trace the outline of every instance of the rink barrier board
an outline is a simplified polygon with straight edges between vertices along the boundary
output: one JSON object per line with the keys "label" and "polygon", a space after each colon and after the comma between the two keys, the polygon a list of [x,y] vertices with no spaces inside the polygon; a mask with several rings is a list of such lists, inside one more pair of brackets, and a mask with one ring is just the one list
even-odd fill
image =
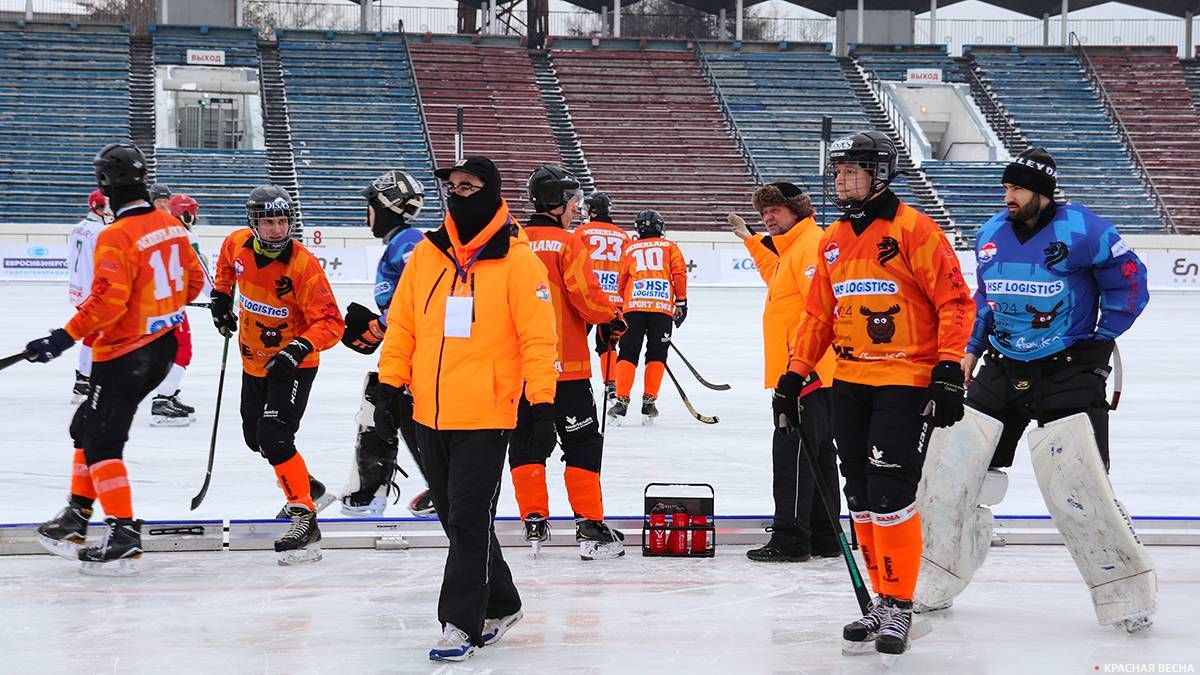
{"label": "rink barrier board", "polygon": [[[274,541],[290,527],[287,520],[183,520],[149,521],[143,525],[143,547],[146,552],[245,550],[272,550]],[[397,550],[412,548],[446,548],[448,542],[436,519],[416,518],[369,518],[320,520],[323,548]],[[1133,518],[1138,535],[1144,544],[1154,546],[1200,546],[1200,516],[1145,516]],[[997,516],[991,545],[1061,545],[1062,541],[1048,516]],[[769,540],[764,528],[771,524],[771,516],[718,516],[714,520],[721,545],[763,545]],[[37,523],[0,525],[0,555],[47,554],[38,542]],[[524,547],[522,521],[516,517],[501,517],[496,519],[496,533],[501,545],[507,547]],[[544,545],[551,546],[577,546],[571,534],[574,522],[572,517],[552,517],[550,525],[560,533]],[[625,516],[606,519],[610,524],[626,533],[629,546],[636,544],[630,539],[643,525],[643,516]],[[89,528],[98,531],[104,523],[90,523]]]}

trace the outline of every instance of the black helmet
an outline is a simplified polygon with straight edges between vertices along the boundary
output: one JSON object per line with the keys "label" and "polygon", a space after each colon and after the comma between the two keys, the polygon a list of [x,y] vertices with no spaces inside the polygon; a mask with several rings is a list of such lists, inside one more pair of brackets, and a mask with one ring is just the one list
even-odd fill
{"label": "black helmet", "polygon": [[149,192],[152,201],[159,199],[170,199],[173,193],[168,185],[156,182],[149,187]]}
{"label": "black helmet", "polygon": [[577,200],[581,197],[579,181],[570,173],[558,165],[550,164],[544,164],[535,169],[530,175],[527,182],[527,190],[528,198],[537,212],[546,212],[564,205],[573,200]]}
{"label": "black helmet", "polygon": [[370,182],[360,193],[373,205],[393,212],[399,216],[403,224],[407,225],[417,218],[423,207],[424,199],[424,185],[416,178],[403,170],[390,170]]}
{"label": "black helmet", "polygon": [[868,194],[868,198],[885,189],[897,174],[898,153],[892,140],[883,132],[873,130],[849,135],[835,141],[830,145],[824,183],[824,191],[826,198],[844,211],[854,211],[861,210],[866,199],[838,199],[836,191],[836,163],[856,163],[863,167],[872,177],[872,183]]}
{"label": "black helmet", "polygon": [[599,220],[608,221],[610,217],[611,199],[607,193],[603,191],[594,191],[584,199],[589,218],[593,220]]}
{"label": "black helmet", "polygon": [[643,238],[660,237],[664,236],[666,223],[662,217],[657,211],[651,210],[643,210],[637,214],[635,221],[635,227],[638,234],[639,238]]}
{"label": "black helmet", "polygon": [[[286,191],[277,186],[269,184],[253,189],[246,202],[247,221],[261,247],[268,251],[281,251],[285,249],[296,232],[296,214],[291,200]],[[258,226],[260,218],[272,218],[285,216],[288,220],[288,230],[286,235],[281,241],[268,241],[259,236]]]}
{"label": "black helmet", "polygon": [[93,161],[97,186],[109,197],[113,189],[125,187],[145,185],[146,161],[140,149],[132,143],[115,143],[104,146],[94,157]]}

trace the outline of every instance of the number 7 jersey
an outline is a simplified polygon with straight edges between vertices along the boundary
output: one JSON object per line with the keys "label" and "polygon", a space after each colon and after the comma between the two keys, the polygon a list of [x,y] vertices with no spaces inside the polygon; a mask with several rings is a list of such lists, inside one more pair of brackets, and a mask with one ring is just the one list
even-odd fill
{"label": "number 7 jersey", "polygon": [[627,245],[622,260],[619,276],[619,287],[623,302],[624,312],[655,312],[674,315],[676,301],[686,299],[687,272],[686,263],[680,250],[674,242],[664,238],[652,237],[637,240]]}
{"label": "number 7 jersey", "polygon": [[592,267],[601,287],[609,297],[610,302],[615,306],[619,306],[624,302],[619,290],[618,279],[623,251],[630,241],[630,237],[628,233],[615,224],[603,221],[592,220],[576,229],[575,233],[588,248]]}

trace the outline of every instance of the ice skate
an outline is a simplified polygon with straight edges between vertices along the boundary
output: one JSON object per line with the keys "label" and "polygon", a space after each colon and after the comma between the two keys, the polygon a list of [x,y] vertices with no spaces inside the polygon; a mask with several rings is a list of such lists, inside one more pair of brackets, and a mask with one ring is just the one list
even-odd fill
{"label": "ice skate", "polygon": [[73,405],[79,405],[89,397],[91,388],[89,376],[83,375],[80,371],[76,370],[71,403]]}
{"label": "ice skate", "polygon": [[79,560],[79,553],[86,540],[88,521],[93,512],[91,508],[84,508],[68,505],[52,519],[41,524],[37,530],[40,544],[51,553],[72,561]]}
{"label": "ice skate", "polygon": [[425,489],[415,497],[409,504],[408,509],[414,516],[424,518],[432,518],[436,517],[436,510],[429,490]]}
{"label": "ice skate", "polygon": [[442,637],[428,654],[431,661],[463,661],[472,656],[478,649],[471,641],[470,637],[463,631],[448,622],[444,628]]}
{"label": "ice skate", "polygon": [[527,516],[524,520],[524,540],[530,543],[532,547],[532,556],[537,559],[543,543],[550,540],[551,536],[550,530],[547,518],[540,514],[534,513]]}
{"label": "ice skate", "polygon": [[1142,616],[1125,619],[1116,626],[1131,634],[1149,629],[1153,624],[1153,617],[1149,615]]}
{"label": "ice skate", "polygon": [[659,414],[656,405],[656,397],[644,394],[643,398],[641,412],[643,425],[652,425],[655,419]]}
{"label": "ice skate", "polygon": [[347,516],[373,518],[382,517],[388,504],[388,499],[394,492],[396,497],[393,503],[399,502],[399,486],[393,481],[389,481],[386,486],[382,487],[383,493],[379,495],[379,491],[363,494],[362,491],[344,495],[341,499],[341,513]]}
{"label": "ice skate", "polygon": [[80,572],[87,575],[106,576],[124,576],[136,574],[138,570],[136,561],[142,556],[141,537],[142,520],[111,518],[106,519],[107,529],[100,543],[96,546],[84,548],[79,551],[78,558],[81,563]]}
{"label": "ice skate", "polygon": [[194,413],[194,408],[185,405],[178,401],[178,391],[169,396],[156,395],[152,402],[152,418],[151,425],[156,426],[187,426],[195,420]]}
{"label": "ice skate", "polygon": [[[337,500],[337,496],[328,492],[324,484],[310,475],[309,474],[310,488],[310,496],[316,508],[316,513],[320,513],[325,508]],[[289,510],[289,505],[285,504],[274,518],[279,519],[287,519],[291,517]]]}
{"label": "ice skate", "polygon": [[622,557],[626,554],[623,547],[624,534],[613,528],[603,521],[576,519],[577,531],[576,538],[580,546],[580,553],[581,559],[587,561],[591,560],[610,559]]}
{"label": "ice skate", "polygon": [[278,565],[285,565],[321,561],[322,555],[319,545],[321,537],[315,513],[303,505],[289,505],[288,514],[292,521],[289,530],[279,539],[275,541],[274,548],[278,555]]}
{"label": "ice skate", "polygon": [[628,411],[628,406],[630,401],[629,397],[625,397],[617,395],[608,410],[607,414],[611,422],[619,427]]}
{"label": "ice skate", "polygon": [[616,389],[616,385],[615,381],[605,382],[604,386],[605,398],[610,406],[617,399]]}
{"label": "ice skate", "polygon": [[883,620],[887,613],[882,596],[877,595],[872,600],[867,613],[855,621],[843,627],[843,637],[842,654],[848,656],[868,654],[874,652],[875,640]]}
{"label": "ice skate", "polygon": [[483,626],[482,638],[485,646],[497,643],[509,629],[523,618],[523,611],[519,610],[513,614],[502,617],[485,619]]}

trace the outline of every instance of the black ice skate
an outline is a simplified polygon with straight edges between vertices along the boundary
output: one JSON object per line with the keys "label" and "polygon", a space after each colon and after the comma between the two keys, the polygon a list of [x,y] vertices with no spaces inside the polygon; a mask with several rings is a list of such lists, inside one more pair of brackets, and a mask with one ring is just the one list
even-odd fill
{"label": "black ice skate", "polygon": [[630,401],[629,397],[625,397],[617,395],[608,410],[607,414],[611,422],[619,426],[626,415],[628,411],[628,406]]}
{"label": "black ice skate", "polygon": [[604,388],[605,393],[605,397],[610,406],[614,402],[617,396],[616,391],[616,384],[613,380],[605,383]]}
{"label": "black ice skate", "polygon": [[414,516],[425,518],[431,518],[436,517],[436,510],[429,490],[425,489],[410,502],[408,508]]}
{"label": "black ice skate", "polygon": [[321,537],[315,513],[303,505],[288,505],[288,515],[291,519],[291,525],[287,532],[274,543],[275,550],[278,554],[278,565],[284,565],[320,561],[322,556],[319,544]]}
{"label": "black ice skate", "polygon": [[582,561],[619,558],[625,555],[623,546],[624,534],[602,521],[589,520],[578,518],[576,522],[577,530],[576,539],[580,546],[580,554]]}
{"label": "black ice skate", "polygon": [[84,574],[103,576],[123,576],[135,574],[138,570],[136,560],[142,556],[141,537],[142,520],[114,518],[110,517],[105,520],[108,528],[100,543],[96,546],[81,549],[77,557],[81,563],[80,572]]}
{"label": "black ice skate", "polygon": [[193,408],[182,403],[178,399],[179,390],[170,396],[156,395],[152,402],[152,426],[187,426],[195,420]]}
{"label": "black ice skate", "polygon": [[[333,502],[337,500],[337,496],[331,493],[327,492],[326,486],[320,481],[309,475],[310,487],[310,496],[316,508],[316,513],[318,513]],[[291,518],[289,510],[289,505],[285,504],[274,518],[279,519],[286,519]]]}
{"label": "black ice skate", "polygon": [[532,513],[524,519],[524,540],[530,543],[532,547],[532,553],[535,558],[539,555],[541,547],[543,543],[550,540],[551,536],[548,520],[545,516],[537,513]]}
{"label": "black ice skate", "polygon": [[875,596],[870,605],[867,613],[857,620],[844,626],[842,652],[844,656],[868,654],[874,651],[874,643],[881,625],[888,612],[881,596]]}
{"label": "black ice skate", "polygon": [[83,374],[77,370],[75,372],[75,379],[71,404],[76,405],[80,404],[89,397],[91,389],[89,376]]}
{"label": "black ice skate", "polygon": [[656,397],[644,394],[642,404],[641,413],[643,417],[642,421],[643,425],[652,425],[659,413],[656,404]]}
{"label": "black ice skate", "polygon": [[74,561],[79,559],[79,552],[86,540],[88,521],[93,512],[91,508],[84,508],[68,505],[52,519],[41,524],[37,530],[40,544],[50,552],[66,559]]}
{"label": "black ice skate", "polygon": [[909,649],[910,631],[913,621],[912,602],[885,597],[884,604],[887,613],[883,618],[875,642],[876,652],[887,655],[901,655]]}

